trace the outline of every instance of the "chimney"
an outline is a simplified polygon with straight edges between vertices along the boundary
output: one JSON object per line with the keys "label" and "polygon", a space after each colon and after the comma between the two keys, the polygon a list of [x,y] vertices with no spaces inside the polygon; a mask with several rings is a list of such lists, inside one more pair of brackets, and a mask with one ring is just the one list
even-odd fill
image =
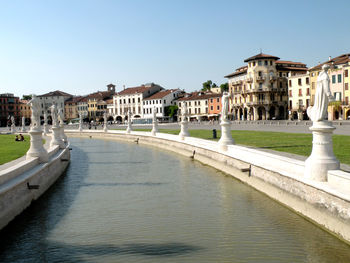
{"label": "chimney", "polygon": [[125,85],[123,85],[123,90],[125,90]]}

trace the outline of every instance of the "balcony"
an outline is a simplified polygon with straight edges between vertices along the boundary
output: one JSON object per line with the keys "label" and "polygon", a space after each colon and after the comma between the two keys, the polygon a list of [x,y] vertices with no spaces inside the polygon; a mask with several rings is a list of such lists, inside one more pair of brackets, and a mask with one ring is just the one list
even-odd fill
{"label": "balcony", "polygon": [[270,76],[269,79],[270,83],[271,82],[277,81],[277,77],[275,76]]}
{"label": "balcony", "polygon": [[264,76],[257,76],[256,79],[257,82],[264,82],[266,79],[266,77]]}
{"label": "balcony", "polygon": [[253,82],[253,78],[252,77],[248,77],[246,80],[247,83],[252,83]]}

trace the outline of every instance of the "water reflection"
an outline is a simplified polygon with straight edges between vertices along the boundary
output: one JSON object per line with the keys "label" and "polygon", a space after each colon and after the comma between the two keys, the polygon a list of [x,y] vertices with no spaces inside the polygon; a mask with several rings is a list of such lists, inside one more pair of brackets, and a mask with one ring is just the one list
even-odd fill
{"label": "water reflection", "polygon": [[133,144],[86,139],[72,139],[72,161],[66,173],[54,187],[0,234],[0,262],[350,262],[350,252],[348,246],[291,211],[249,187],[221,173],[214,169],[169,152]]}

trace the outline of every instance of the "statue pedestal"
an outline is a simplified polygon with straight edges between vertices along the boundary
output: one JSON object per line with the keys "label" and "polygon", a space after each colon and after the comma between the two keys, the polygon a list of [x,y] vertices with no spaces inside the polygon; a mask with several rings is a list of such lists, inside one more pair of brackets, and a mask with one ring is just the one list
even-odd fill
{"label": "statue pedestal", "polygon": [[47,135],[49,133],[49,129],[47,124],[45,122],[43,126],[44,126],[44,135]]}
{"label": "statue pedestal", "polygon": [[131,133],[132,129],[131,123],[132,122],[128,121],[128,125],[126,131],[126,133],[129,133],[127,134]]}
{"label": "statue pedestal", "polygon": [[52,126],[52,134],[51,138],[50,147],[52,147],[58,145],[61,149],[65,148],[65,146],[63,140],[61,138],[61,128],[56,126]]}
{"label": "statue pedestal", "polygon": [[152,136],[156,136],[156,134],[159,130],[158,129],[158,123],[153,121],[152,126],[152,131],[151,132]]}
{"label": "statue pedestal", "polygon": [[15,125],[12,124],[10,130],[11,134],[14,134],[15,132]]}
{"label": "statue pedestal", "polygon": [[60,134],[61,138],[65,144],[66,143],[67,143],[68,140],[67,137],[64,132],[64,125],[62,124],[60,124]]}
{"label": "statue pedestal", "polygon": [[78,129],[81,133],[83,129],[82,130],[82,125],[83,124],[79,123],[79,128]]}
{"label": "statue pedestal", "polygon": [[304,175],[305,177],[316,181],[320,181],[324,182],[327,181],[327,176],[328,170],[335,170],[340,168],[340,163],[333,154],[332,134],[335,129],[329,121],[319,121],[317,122],[313,122],[313,126],[309,128],[311,129],[313,136],[313,140],[312,153],[305,162],[305,170]]}
{"label": "statue pedestal", "polygon": [[22,126],[21,128],[21,132],[26,132],[26,130],[25,126]]}
{"label": "statue pedestal", "polygon": [[42,131],[40,130],[36,130],[32,129],[29,131],[30,139],[30,148],[26,154],[26,157],[27,159],[33,157],[39,157],[39,162],[41,163],[48,162],[48,154],[46,150],[44,149],[43,144],[42,135]]}
{"label": "statue pedestal", "polygon": [[103,130],[105,133],[108,131],[107,124],[105,124]]}
{"label": "statue pedestal", "polygon": [[221,137],[218,143],[221,150],[227,150],[227,145],[231,145],[234,144],[234,141],[231,134],[231,123],[228,121],[221,121],[220,126],[221,124]]}
{"label": "statue pedestal", "polygon": [[188,130],[188,122],[183,120],[182,122],[181,120],[181,130],[179,134],[180,139],[183,140],[185,139],[183,138],[190,136]]}

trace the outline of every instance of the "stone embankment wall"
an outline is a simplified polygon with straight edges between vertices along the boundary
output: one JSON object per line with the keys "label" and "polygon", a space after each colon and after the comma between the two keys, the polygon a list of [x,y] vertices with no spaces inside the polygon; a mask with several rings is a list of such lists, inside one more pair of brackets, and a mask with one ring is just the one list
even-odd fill
{"label": "stone embankment wall", "polygon": [[184,155],[216,168],[236,178],[262,192],[340,238],[346,242],[350,243],[350,189],[343,186],[350,183],[350,174],[339,170],[329,172],[329,182],[317,182],[304,178],[304,161],[298,160],[237,145],[229,145],[226,151],[220,150],[217,142],[190,137],[180,140],[179,136],[160,133],[153,137],[150,132],[134,132],[127,134],[123,131],[110,131],[106,133],[99,131],[84,130],[84,132],[77,132],[69,131],[68,136],[77,136],[126,141],[148,145],[165,149]]}
{"label": "stone embankment wall", "polygon": [[49,161],[46,163],[39,163],[39,158],[31,158],[11,165],[0,171],[0,230],[4,227],[31,204],[31,202],[39,198],[58,178],[65,170],[69,164],[70,156],[69,146],[63,149],[60,149],[56,146],[49,149]]}

